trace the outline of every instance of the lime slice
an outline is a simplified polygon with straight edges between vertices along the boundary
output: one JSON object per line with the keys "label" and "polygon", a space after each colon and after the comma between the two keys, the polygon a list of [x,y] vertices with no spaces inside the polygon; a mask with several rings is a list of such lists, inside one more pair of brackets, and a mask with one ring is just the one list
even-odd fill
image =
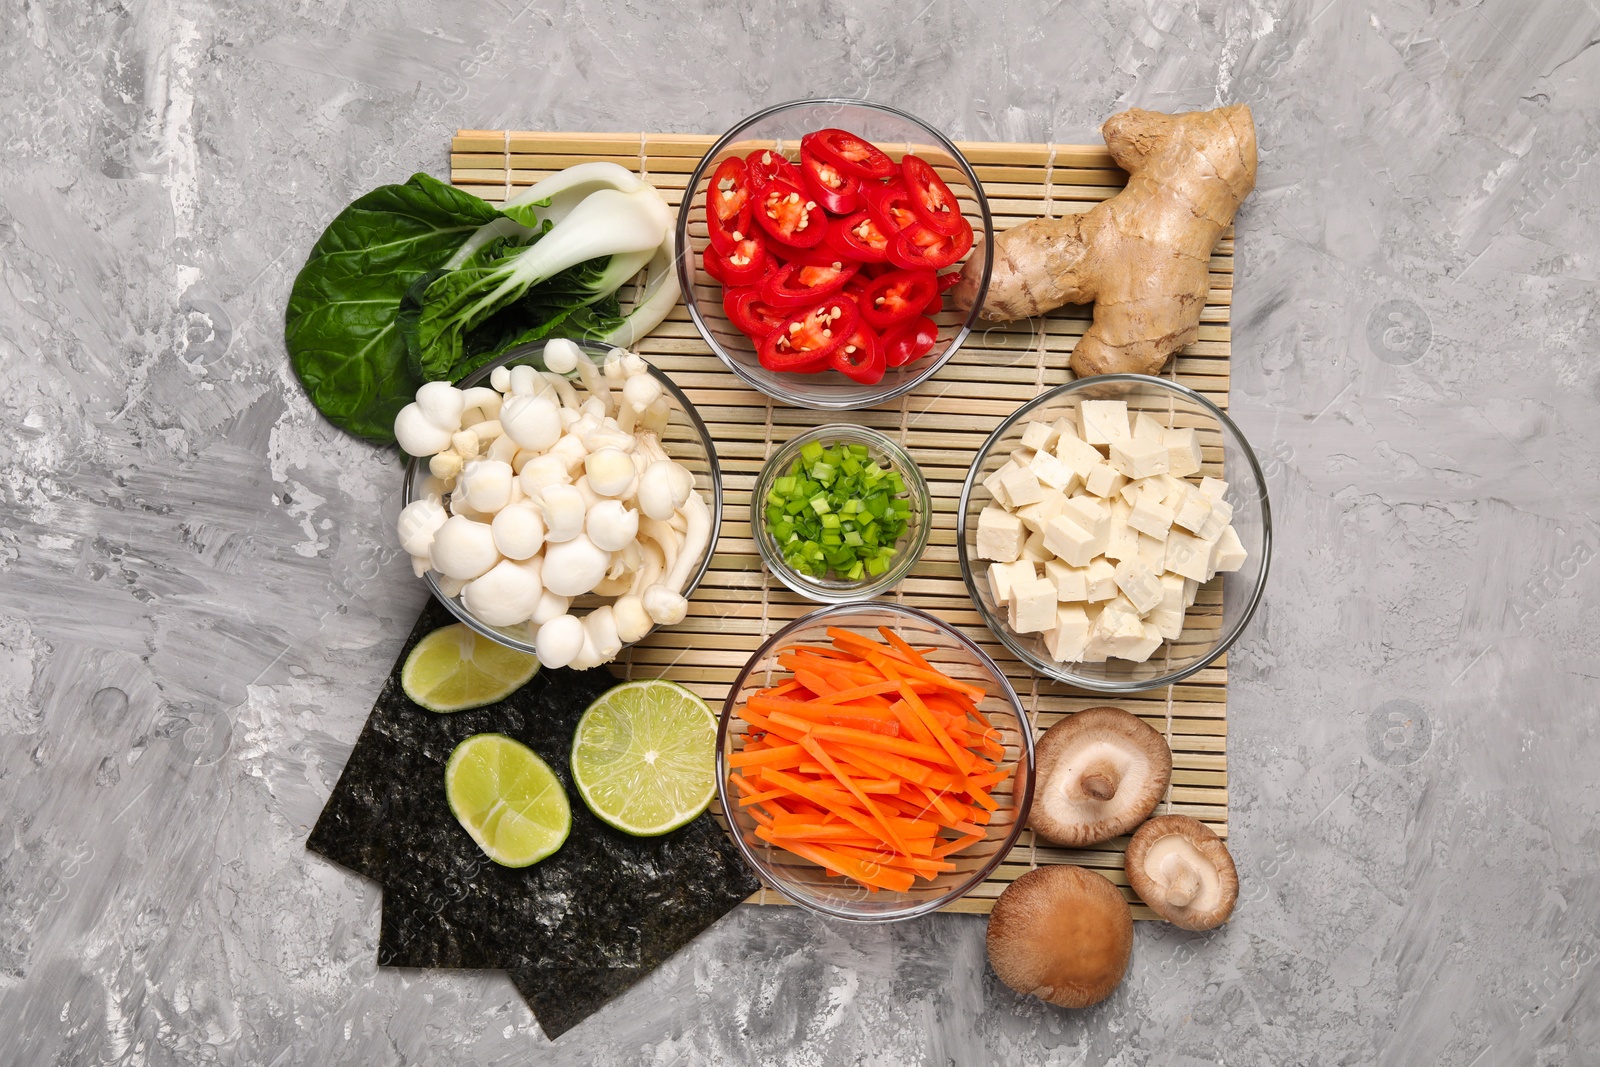
{"label": "lime slice", "polygon": [[409,698],[430,711],[445,713],[472,709],[494,703],[507,697],[533,678],[540,666],[535,656],[508,648],[478,634],[463,624],[458,623],[443,627],[428,634],[414,647],[404,663],[401,674],[402,687]]}
{"label": "lime slice", "polygon": [[706,703],[679,684],[664,680],[627,682],[608,691],[587,709],[574,735],[571,758],[574,781],[583,800],[599,819],[634,836],[655,836],[687,824],[706,809],[715,791],[716,720]]}
{"label": "lime slice", "polygon": [[548,857],[562,845],[571,829],[571,810],[565,790],[549,766],[530,748],[502,734],[487,733],[470,736],[454,748],[445,770],[446,795],[453,814],[490,859],[507,867],[526,867]]}

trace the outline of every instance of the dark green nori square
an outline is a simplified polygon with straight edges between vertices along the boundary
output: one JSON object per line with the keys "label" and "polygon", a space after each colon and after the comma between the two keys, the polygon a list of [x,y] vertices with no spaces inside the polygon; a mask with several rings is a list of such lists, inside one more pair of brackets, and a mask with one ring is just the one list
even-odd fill
{"label": "dark green nori square", "polygon": [[[398,680],[406,655],[424,635],[454,620],[441,605],[431,601],[408,639],[307,844],[310,849],[385,885],[379,964],[410,967],[507,968],[549,1038],[561,1034],[642,978],[759,887],[709,812],[683,828],[658,838],[634,838],[604,825],[589,812],[572,786],[568,759],[572,735],[586,706],[617,682],[607,670],[541,670],[529,684],[505,700],[481,709],[445,715],[428,712],[407,699]],[[526,869],[503,868],[487,859],[451,813],[444,794],[444,766],[456,744],[474,733],[501,732],[528,745],[546,761],[568,790],[574,822],[566,843],[551,857]]]}

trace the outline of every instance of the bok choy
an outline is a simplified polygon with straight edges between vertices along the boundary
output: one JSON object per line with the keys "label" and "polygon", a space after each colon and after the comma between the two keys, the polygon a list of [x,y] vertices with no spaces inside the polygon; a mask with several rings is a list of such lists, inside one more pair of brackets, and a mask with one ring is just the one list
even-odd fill
{"label": "bok choy", "polygon": [[[405,184],[382,187],[352,203],[329,225],[297,278],[287,308],[285,338],[293,367],[317,408],[341,429],[380,443],[393,442],[393,417],[425,380],[455,380],[515,345],[554,336],[584,337],[626,347],[663,320],[678,299],[670,212],[654,188],[616,164],[590,162],[559,172],[498,207],[421,173]],[[642,271],[644,280],[626,311],[618,297]]]}

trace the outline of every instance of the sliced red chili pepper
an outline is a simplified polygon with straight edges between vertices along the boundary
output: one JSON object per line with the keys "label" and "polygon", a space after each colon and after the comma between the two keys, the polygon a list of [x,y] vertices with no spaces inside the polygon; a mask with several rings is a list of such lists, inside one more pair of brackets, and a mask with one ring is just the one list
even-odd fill
{"label": "sliced red chili pepper", "polygon": [[867,196],[869,209],[872,217],[888,240],[892,241],[895,234],[912,226],[921,224],[921,220],[914,207],[911,196],[902,184],[897,182],[880,187]]}
{"label": "sliced red chili pepper", "polygon": [[972,248],[973,231],[963,218],[961,231],[953,236],[943,235],[920,223],[902,230],[892,238],[888,251],[888,261],[904,269],[930,268],[938,270],[956,263]]}
{"label": "sliced red chili pepper", "polygon": [[844,218],[831,220],[828,243],[845,255],[862,262],[883,262],[887,255],[888,238],[868,208],[864,208]]}
{"label": "sliced red chili pepper", "polygon": [[767,305],[763,300],[760,285],[740,288],[730,288],[725,290],[723,301],[724,311],[734,325],[758,344],[785,318],[785,312]]}
{"label": "sliced red chili pepper", "polygon": [[723,259],[714,247],[708,245],[703,251],[702,260],[703,267],[708,275],[715,280],[726,285]]}
{"label": "sliced red chili pepper", "polygon": [[861,307],[862,316],[869,325],[881,331],[921,314],[931,299],[938,299],[937,277],[932,270],[898,270],[881,275],[870,283]]}
{"label": "sliced red chili pepper", "polygon": [[830,360],[832,368],[863,384],[872,385],[881,381],[886,371],[886,356],[881,339],[873,329],[862,322],[843,345],[833,351]]}
{"label": "sliced red chili pepper", "polygon": [[961,271],[950,271],[938,275],[937,278],[939,290],[941,294],[954,287],[961,279]]}
{"label": "sliced red chili pepper", "polygon": [[708,235],[711,245],[724,255],[728,254],[736,242],[750,236],[754,226],[751,205],[747,202],[742,209],[727,219],[722,219],[714,212],[708,209],[706,216]]}
{"label": "sliced red chili pepper", "polygon": [[818,266],[842,265],[851,260],[825,241],[813,247],[798,247],[775,239],[768,236],[764,243],[778,265],[799,264]]}
{"label": "sliced red chili pepper", "polygon": [[723,160],[714,172],[707,190],[707,216],[727,221],[739,215],[748,205],[752,192],[745,161],[735,156]]}
{"label": "sliced red chili pepper", "polygon": [[821,157],[831,161],[846,171],[866,178],[881,179],[891,177],[895,171],[895,163],[876,146],[855,134],[836,128],[826,128],[807,135],[802,139],[802,148],[808,148]]}
{"label": "sliced red chili pepper", "polygon": [[821,159],[802,144],[800,168],[806,187],[817,201],[830,213],[844,215],[854,211],[861,205],[860,176],[847,173],[828,160]]}
{"label": "sliced red chili pepper", "polygon": [[961,271],[951,271],[946,273],[937,275],[937,294],[931,299],[923,312],[925,316],[932,318],[943,310],[943,296],[946,291],[951,288],[960,280]]}
{"label": "sliced red chili pepper", "polygon": [[959,234],[963,217],[959,202],[954,194],[930,164],[915,155],[906,155],[902,161],[901,168],[912,205],[922,222],[940,234],[952,236]]}
{"label": "sliced red chili pepper", "polygon": [[827,218],[819,205],[797,186],[775,179],[762,187],[755,203],[754,214],[758,222],[780,242],[800,248],[813,248],[820,243],[827,231]]}
{"label": "sliced red chili pepper", "polygon": [[739,241],[724,255],[720,256],[721,279],[725,285],[737,287],[758,284],[775,269],[759,235],[752,234]]}
{"label": "sliced red chili pepper", "polygon": [[797,187],[802,186],[803,180],[798,168],[779,152],[771,149],[757,149],[746,157],[747,176],[753,193],[758,191],[769,182],[775,180],[785,181]]}
{"label": "sliced red chili pepper", "polygon": [[808,373],[827,369],[832,353],[854,334],[860,322],[859,313],[853,301],[836,295],[796,312],[781,322],[762,341],[758,350],[758,356],[763,366],[770,370]]}
{"label": "sliced red chili pepper", "polygon": [[938,336],[938,326],[928,317],[919,316],[894,327],[885,333],[882,340],[886,365],[892,367],[904,366],[924,356],[933,348]]}
{"label": "sliced red chili pepper", "polygon": [[772,306],[793,308],[812,303],[824,296],[839,290],[859,272],[859,264],[852,261],[843,261],[836,265],[815,265],[791,263],[779,269],[764,280],[762,290],[765,301]]}

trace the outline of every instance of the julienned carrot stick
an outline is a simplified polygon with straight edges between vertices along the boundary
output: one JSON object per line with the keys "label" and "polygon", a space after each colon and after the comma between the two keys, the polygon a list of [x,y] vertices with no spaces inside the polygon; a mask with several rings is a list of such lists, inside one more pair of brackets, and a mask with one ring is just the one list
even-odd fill
{"label": "julienned carrot stick", "polygon": [[909,888],[919,878],[934,879],[957,866],[948,859],[981,839],[998,804],[988,792],[1009,777],[999,734],[976,708],[986,695],[980,687],[948,677],[931,664],[925,653],[885,627],[874,637],[830,627],[828,646],[795,644],[779,650],[779,664],[793,675],[749,697],[741,713],[751,732],[742,751],[730,758],[730,779],[742,795],[741,808],[752,813],[761,839],[874,890]]}

